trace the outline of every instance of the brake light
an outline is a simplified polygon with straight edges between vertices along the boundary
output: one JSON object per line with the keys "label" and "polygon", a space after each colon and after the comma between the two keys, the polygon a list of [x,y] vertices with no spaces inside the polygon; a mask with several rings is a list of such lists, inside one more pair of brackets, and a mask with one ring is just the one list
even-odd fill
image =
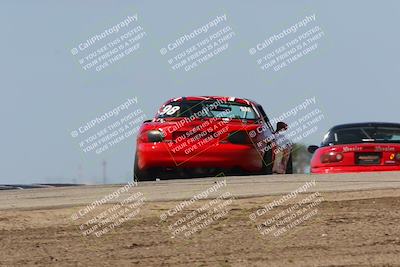
{"label": "brake light", "polygon": [[330,163],[339,162],[343,160],[343,154],[338,152],[333,152],[334,151],[321,155],[321,163]]}
{"label": "brake light", "polygon": [[164,139],[164,134],[162,131],[158,130],[150,130],[142,135],[142,141],[146,143],[153,142],[162,142]]}

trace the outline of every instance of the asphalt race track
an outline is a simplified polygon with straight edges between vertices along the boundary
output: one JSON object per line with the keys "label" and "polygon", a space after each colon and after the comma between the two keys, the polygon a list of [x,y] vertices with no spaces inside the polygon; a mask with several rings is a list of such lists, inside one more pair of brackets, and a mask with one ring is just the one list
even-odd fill
{"label": "asphalt race track", "polygon": [[[245,198],[276,195],[290,192],[310,181],[315,180],[317,184],[310,188],[307,192],[332,192],[353,191],[377,189],[391,189],[400,188],[400,172],[383,172],[381,173],[343,174],[315,175],[279,175],[257,176],[244,176],[209,178],[187,179],[171,180],[148,182],[139,182],[138,186],[129,190],[128,194],[132,194],[136,192],[142,192],[146,197],[146,201],[168,201],[190,199],[195,194],[201,192],[214,185],[216,181],[220,181],[226,179],[227,184],[224,190],[228,191],[237,198]],[[97,185],[91,186],[63,187],[5,191],[0,193],[0,209],[33,208],[66,207],[71,206],[86,205],[115,191],[124,185]],[[212,193],[209,197],[215,197]],[[122,193],[121,197],[125,197]]]}

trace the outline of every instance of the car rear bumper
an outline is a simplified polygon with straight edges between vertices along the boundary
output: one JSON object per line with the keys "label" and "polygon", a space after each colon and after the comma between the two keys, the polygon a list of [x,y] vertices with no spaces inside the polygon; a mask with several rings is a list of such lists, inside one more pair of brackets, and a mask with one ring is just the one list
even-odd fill
{"label": "car rear bumper", "polygon": [[374,172],[395,171],[400,171],[400,166],[398,165],[394,165],[390,166],[335,166],[325,167],[311,168],[311,173],[317,174],[336,173],[345,173],[366,172]]}
{"label": "car rear bumper", "polygon": [[152,168],[215,168],[227,170],[239,168],[245,171],[252,172],[260,171],[262,167],[262,158],[258,151],[252,146],[248,145],[224,144],[212,145],[201,151],[193,151],[187,153],[183,150],[176,153],[165,143],[143,143],[138,145],[137,149],[138,161],[138,165],[141,170],[144,170]]}

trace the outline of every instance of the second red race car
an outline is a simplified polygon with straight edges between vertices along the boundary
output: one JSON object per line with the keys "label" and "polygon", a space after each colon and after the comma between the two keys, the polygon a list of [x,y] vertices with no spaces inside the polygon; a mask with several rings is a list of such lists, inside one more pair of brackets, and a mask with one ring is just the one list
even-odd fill
{"label": "second red race car", "polygon": [[166,177],[196,177],[222,174],[255,174],[292,173],[291,143],[286,140],[283,133],[287,128],[286,123],[278,122],[276,132],[273,128],[262,106],[251,100],[231,97],[208,97],[181,97],[168,100],[159,110],[155,117],[151,120],[144,122],[139,131],[135,159],[134,173],[135,179],[140,181]]}
{"label": "second red race car", "polygon": [[311,160],[311,173],[335,173],[358,172],[389,171],[400,171],[400,124],[394,123],[374,123],[359,123],[339,125],[334,127],[328,131],[322,142],[321,147],[315,146],[308,147],[309,152],[314,154]]}

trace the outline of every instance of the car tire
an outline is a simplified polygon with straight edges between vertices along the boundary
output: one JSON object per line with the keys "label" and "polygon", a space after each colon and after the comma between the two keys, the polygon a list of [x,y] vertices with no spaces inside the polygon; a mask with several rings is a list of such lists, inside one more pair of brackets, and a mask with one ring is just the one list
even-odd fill
{"label": "car tire", "polygon": [[293,165],[292,154],[290,154],[287,164],[286,168],[286,172],[284,173],[289,174],[293,174]]}
{"label": "car tire", "polygon": [[144,171],[139,169],[138,162],[139,159],[137,154],[136,152],[135,158],[133,174],[133,179],[135,182],[144,181],[150,181],[155,179],[150,176],[148,171]]}
{"label": "car tire", "polygon": [[273,170],[272,150],[268,150],[264,155],[262,163],[262,169],[261,174],[265,175],[269,175],[272,174]]}

